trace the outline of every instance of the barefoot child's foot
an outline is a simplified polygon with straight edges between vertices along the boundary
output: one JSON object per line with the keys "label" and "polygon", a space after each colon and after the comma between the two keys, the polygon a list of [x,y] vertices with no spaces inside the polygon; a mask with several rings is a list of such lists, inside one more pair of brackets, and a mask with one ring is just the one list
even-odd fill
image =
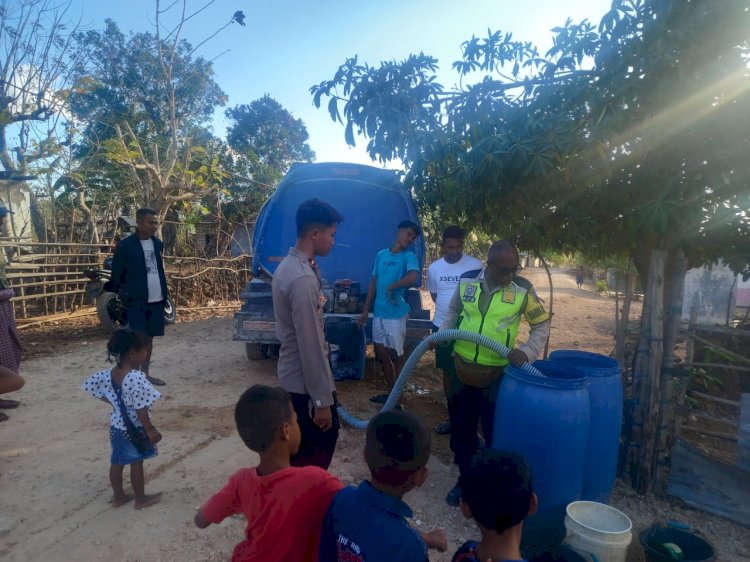
{"label": "barefoot child's foot", "polygon": [[141,510],[149,507],[159,502],[161,498],[162,494],[161,492],[155,494],[145,495],[141,498],[136,498],[134,505],[135,510]]}
{"label": "barefoot child's foot", "polygon": [[134,498],[132,494],[125,494],[119,497],[116,496],[112,498],[110,502],[112,507],[116,508],[120,507],[124,505]]}

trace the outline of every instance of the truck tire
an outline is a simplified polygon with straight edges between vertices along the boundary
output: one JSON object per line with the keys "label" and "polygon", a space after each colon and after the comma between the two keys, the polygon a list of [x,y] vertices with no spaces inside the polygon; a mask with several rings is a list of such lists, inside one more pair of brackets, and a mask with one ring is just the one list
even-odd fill
{"label": "truck tire", "polygon": [[265,359],[264,345],[260,343],[246,343],[246,354],[248,359],[252,361]]}
{"label": "truck tire", "polygon": [[164,304],[164,318],[165,324],[174,324],[176,320],[177,313],[175,308],[174,303],[170,297],[167,297]]}
{"label": "truck tire", "polygon": [[103,292],[97,297],[96,301],[97,317],[107,333],[113,333],[119,328],[125,327],[127,325],[118,322],[114,309],[118,297],[116,293],[110,292]]}

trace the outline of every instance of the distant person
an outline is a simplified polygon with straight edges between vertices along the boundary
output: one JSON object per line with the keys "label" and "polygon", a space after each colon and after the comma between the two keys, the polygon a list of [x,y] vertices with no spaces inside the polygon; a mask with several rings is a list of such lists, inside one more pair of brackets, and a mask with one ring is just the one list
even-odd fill
{"label": "distant person", "polygon": [[119,241],[114,251],[112,267],[112,280],[117,289],[127,312],[128,327],[147,336],[147,352],[144,356],[140,369],[146,376],[151,384],[159,386],[166,384],[162,379],[150,376],[150,364],[153,347],[153,338],[164,335],[164,315],[165,303],[168,293],[162,255],[164,247],[162,241],[155,236],[159,223],[156,210],[148,208],[139,208],[136,213],[136,235],[123,238]]}
{"label": "distant person", "polygon": [[[419,278],[419,264],[415,253],[408,249],[421,234],[421,229],[416,223],[406,220],[398,224],[396,238],[391,247],[380,250],[376,256],[365,304],[358,323],[363,327],[367,322],[369,313],[374,301],[372,336],[376,358],[380,361],[388,390],[391,391],[404,363],[404,346],[406,335],[406,327],[410,308],[405,299],[405,291],[416,284]],[[370,399],[374,402],[384,404],[389,394],[380,394]]]}
{"label": "distant person", "polygon": [[280,386],[290,393],[302,434],[301,445],[291,459],[292,466],[312,465],[325,469],[329,467],[335,450],[339,431],[336,391],[328,356],[328,346],[325,340],[323,314],[326,298],[322,292],[320,274],[315,258],[327,255],[332,249],[337,228],[343,217],[329,204],[317,199],[310,199],[300,205],[296,213],[297,241],[275,271],[272,283],[272,294],[277,336],[281,343],[277,370]]}
{"label": "distant person", "polygon": [[[435,306],[435,311],[432,324],[433,333],[437,331],[443,323],[448,312],[448,307],[459,283],[460,276],[468,271],[482,269],[482,262],[478,259],[463,253],[466,232],[461,228],[452,224],[443,230],[441,247],[442,257],[429,266],[427,276],[427,287]],[[443,386],[447,399],[450,377],[455,375],[455,364],[452,356],[453,348],[453,342],[446,342],[435,347],[436,366],[443,372]],[[450,419],[439,424],[435,429],[438,434],[448,434],[451,430]]]}
{"label": "distant person", "polygon": [[529,466],[521,456],[506,451],[486,449],[477,452],[469,463],[462,468],[460,479],[462,493],[460,507],[464,516],[475,521],[481,533],[480,541],[471,540],[464,543],[453,556],[452,562],[517,562],[522,560],[520,546],[524,518],[536,513],[538,505],[537,495],[532,491],[531,473]]}
{"label": "distant person", "polygon": [[324,519],[320,549],[320,562],[388,561],[428,562],[428,547],[443,552],[447,551],[447,538],[444,531],[421,532],[407,521],[414,516],[412,511],[402,499],[407,492],[423,485],[427,478],[427,464],[430,454],[431,444],[429,431],[421,420],[412,413],[391,410],[377,415],[367,425],[364,456],[372,477],[370,481],[364,481],[357,486],[348,486],[336,494]]}
{"label": "distant person", "polygon": [[[17,329],[13,306],[10,300],[15,294],[6,275],[6,257],[4,248],[0,245],[0,367],[6,369],[20,379],[18,375],[22,351],[19,334]],[[15,214],[4,206],[0,206],[0,236],[6,235],[6,220],[9,214]],[[18,400],[0,399],[0,409],[10,409],[17,408],[19,404]],[[7,414],[0,412],[0,422],[8,419]],[[10,389],[4,392],[13,392]]]}
{"label": "distant person", "polygon": [[[520,366],[528,362],[533,362],[546,343],[550,328],[549,317],[530,282],[517,274],[521,271],[518,251],[514,244],[506,240],[494,242],[489,250],[486,268],[464,273],[449,305],[448,313],[441,329],[456,328],[483,335],[511,349],[506,359],[484,346],[458,339],[454,346],[456,376],[451,378],[448,397],[449,413],[452,426],[450,445],[454,455],[454,461],[460,468],[469,461],[480,446],[477,433],[480,420],[486,445],[491,446],[497,396],[506,365]],[[518,348],[514,348],[522,316],[529,323],[530,331],[527,341]],[[458,482],[445,498],[448,504],[457,507],[461,490]]]}
{"label": "distant person", "polygon": [[234,547],[232,560],[236,562],[317,562],[322,521],[333,497],[343,487],[338,479],[317,466],[291,467],[290,459],[300,448],[301,432],[289,394],[281,388],[256,385],[243,392],[235,408],[235,419],[238,432],[246,446],[260,455],[260,462],[256,467],[240,469],[230,477],[228,483],[200,508],[193,519],[197,527],[204,529],[211,524],[218,524],[231,515],[244,514],[247,522],[244,540]]}
{"label": "distant person", "polygon": [[[115,367],[95,373],[82,384],[83,391],[113,406],[110,418],[111,465],[109,475],[114,494],[111,503],[113,507],[121,507],[134,498],[134,508],[140,510],[158,503],[161,498],[161,493],[146,495],[143,461],[154,457],[158,454],[155,446],[163,438],[150,419],[151,408],[160,396],[139,368],[149,350],[147,337],[143,333],[121,328],[113,334],[107,346],[108,354],[116,359]],[[123,487],[123,473],[125,465],[130,465],[130,477],[134,495],[126,494]]]}
{"label": "distant person", "polygon": [[[0,395],[11,392],[15,392],[24,386],[25,382],[21,376],[7,368],[0,365]],[[5,421],[9,418],[6,413],[0,412],[0,422]]]}
{"label": "distant person", "polygon": [[576,281],[577,287],[580,291],[583,287],[584,279],[584,269],[583,267],[579,267],[576,274]]}

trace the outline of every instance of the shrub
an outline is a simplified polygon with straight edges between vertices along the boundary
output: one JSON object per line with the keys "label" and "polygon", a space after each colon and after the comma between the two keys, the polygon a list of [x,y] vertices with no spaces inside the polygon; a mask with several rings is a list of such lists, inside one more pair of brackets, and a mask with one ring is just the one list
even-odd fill
{"label": "shrub", "polygon": [[596,292],[601,293],[607,292],[608,290],[608,286],[605,280],[597,280],[596,283],[595,288]]}

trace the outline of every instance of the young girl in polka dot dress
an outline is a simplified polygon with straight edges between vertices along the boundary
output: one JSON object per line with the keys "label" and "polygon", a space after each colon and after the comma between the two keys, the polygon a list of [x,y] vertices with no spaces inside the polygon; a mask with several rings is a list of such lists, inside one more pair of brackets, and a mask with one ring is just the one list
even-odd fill
{"label": "young girl in polka dot dress", "polygon": [[[127,503],[133,496],[123,491],[123,467],[129,463],[131,482],[134,494],[134,506],[139,511],[160,501],[161,493],[146,495],[144,489],[144,476],[143,461],[157,455],[156,445],[163,437],[150,421],[150,408],[160,396],[139,368],[148,353],[148,339],[144,334],[123,328],[114,333],[107,346],[109,359],[116,357],[116,366],[93,374],[83,384],[83,391],[112,405],[110,435],[112,451],[109,475],[114,494],[111,504],[116,508]],[[126,411],[128,422],[122,417]]]}

